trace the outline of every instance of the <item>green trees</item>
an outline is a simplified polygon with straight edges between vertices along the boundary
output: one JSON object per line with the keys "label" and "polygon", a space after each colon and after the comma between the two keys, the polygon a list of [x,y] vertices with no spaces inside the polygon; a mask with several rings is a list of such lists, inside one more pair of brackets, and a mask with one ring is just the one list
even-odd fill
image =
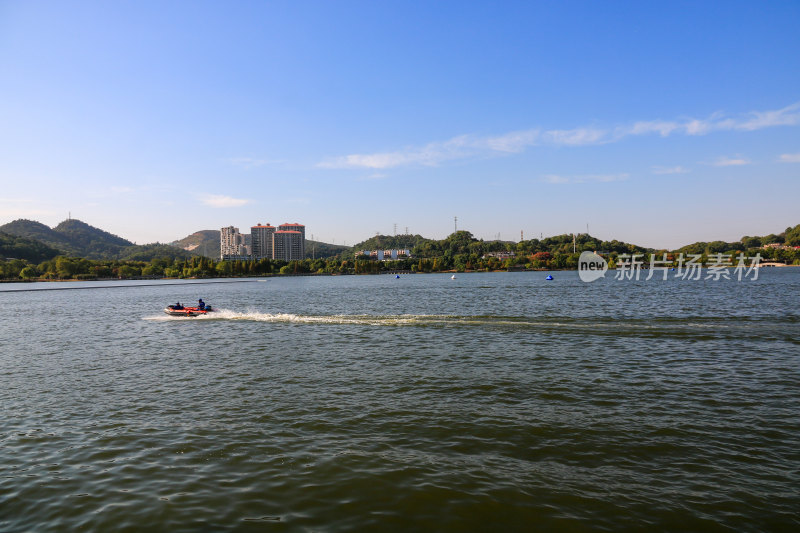
{"label": "green trees", "polygon": [[0,276],[4,279],[17,279],[21,271],[25,268],[27,264],[24,260],[18,259],[11,260],[0,262]]}
{"label": "green trees", "polygon": [[22,268],[19,273],[19,277],[24,280],[28,280],[36,278],[39,276],[39,271],[34,267],[29,265]]}
{"label": "green trees", "polygon": [[36,240],[0,232],[0,258],[21,259],[26,261],[37,262],[53,258],[59,254],[59,251]]}
{"label": "green trees", "polygon": [[795,228],[790,227],[786,229],[785,234],[785,244],[791,246],[800,246],[800,223],[794,227]]}
{"label": "green trees", "polygon": [[[94,260],[64,255],[46,256],[52,252],[27,238],[0,236],[0,280],[25,280],[46,279],[51,280],[155,277],[188,278],[315,274],[370,274],[391,271],[438,272],[450,270],[465,271],[514,269],[521,267],[539,269],[575,269],[581,250],[597,251],[614,266],[620,254],[649,254],[655,251],[619,241],[602,241],[587,234],[579,234],[574,237],[570,234],[518,242],[488,241],[477,239],[468,231],[458,231],[439,241],[408,236],[398,236],[397,240],[377,236],[373,243],[385,245],[372,249],[388,249],[399,245],[415,243],[411,257],[390,261],[377,261],[361,256],[354,259],[349,253],[339,257],[301,260],[288,263],[280,260],[216,261],[207,257],[173,254],[168,247],[153,245],[143,257],[150,257],[150,252],[157,254],[149,260],[115,259]],[[790,263],[800,263],[800,251],[790,247],[800,246],[800,224],[779,234],[762,237],[745,236],[739,241],[731,243],[722,241],[700,242],[685,246],[669,254],[669,258],[674,260],[680,254],[700,254],[704,261],[718,253],[736,255],[741,252],[751,257],[760,252],[762,259]],[[45,259],[37,252],[27,258],[20,251],[31,249],[45,253]],[[514,256],[493,257],[492,252],[514,252]],[[781,246],[762,247],[770,242]]]}

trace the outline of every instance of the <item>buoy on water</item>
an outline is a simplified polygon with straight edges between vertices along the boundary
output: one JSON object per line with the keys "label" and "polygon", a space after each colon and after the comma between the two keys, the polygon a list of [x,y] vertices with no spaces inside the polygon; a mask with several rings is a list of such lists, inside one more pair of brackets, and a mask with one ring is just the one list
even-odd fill
{"label": "buoy on water", "polygon": [[398,279],[401,277],[398,275],[397,274],[395,278]]}
{"label": "buoy on water", "polygon": [[552,275],[549,275],[544,279],[548,280],[552,280],[554,279]]}

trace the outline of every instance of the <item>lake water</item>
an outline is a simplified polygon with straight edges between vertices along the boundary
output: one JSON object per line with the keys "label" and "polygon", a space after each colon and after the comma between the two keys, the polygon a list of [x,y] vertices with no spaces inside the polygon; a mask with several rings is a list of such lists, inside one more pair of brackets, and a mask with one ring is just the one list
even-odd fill
{"label": "lake water", "polygon": [[[447,274],[269,278],[265,281],[0,284],[0,531],[222,531],[593,530],[796,531],[800,524],[800,268],[761,269],[758,281],[580,281],[576,272],[532,273]],[[166,303],[193,303],[200,297],[221,311],[203,318],[173,318],[162,313]]]}

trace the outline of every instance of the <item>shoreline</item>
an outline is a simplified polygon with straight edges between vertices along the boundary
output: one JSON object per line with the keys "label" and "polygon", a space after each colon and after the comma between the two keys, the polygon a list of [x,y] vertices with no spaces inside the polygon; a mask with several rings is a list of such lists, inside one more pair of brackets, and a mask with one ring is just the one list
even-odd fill
{"label": "shoreline", "polygon": [[[147,277],[79,279],[58,279],[0,280],[0,284],[59,283],[75,283],[80,282],[91,283],[133,281],[175,281],[174,286],[189,281],[200,284],[251,282],[261,281],[265,278],[292,277],[327,276],[363,276],[388,275],[451,274],[498,273],[549,272],[577,272],[577,268],[567,269],[509,269],[487,270],[445,270],[433,272],[392,271],[357,273],[317,273],[263,274],[256,276],[250,276],[215,278],[201,278]],[[760,264],[755,268],[800,268],[800,265],[780,264]],[[171,285],[168,283],[158,283],[144,284],[126,285],[133,287]],[[628,270],[616,268],[609,268],[608,271]],[[72,287],[76,289],[86,289],[95,287]],[[703,270],[709,270],[709,266],[699,266]],[[726,269],[735,269],[737,266],[725,266]],[[649,268],[640,268],[637,270],[649,271]],[[62,290],[53,288],[51,289],[36,289],[39,290]]]}

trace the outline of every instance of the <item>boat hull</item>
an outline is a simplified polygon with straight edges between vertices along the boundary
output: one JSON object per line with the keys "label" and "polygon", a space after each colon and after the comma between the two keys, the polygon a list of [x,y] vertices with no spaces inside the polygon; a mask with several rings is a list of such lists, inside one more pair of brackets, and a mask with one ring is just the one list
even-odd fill
{"label": "boat hull", "polygon": [[177,309],[173,306],[167,306],[164,310],[165,313],[171,316],[188,317],[192,317],[205,315],[214,311],[209,307],[202,309],[195,307],[184,307],[180,309]]}

